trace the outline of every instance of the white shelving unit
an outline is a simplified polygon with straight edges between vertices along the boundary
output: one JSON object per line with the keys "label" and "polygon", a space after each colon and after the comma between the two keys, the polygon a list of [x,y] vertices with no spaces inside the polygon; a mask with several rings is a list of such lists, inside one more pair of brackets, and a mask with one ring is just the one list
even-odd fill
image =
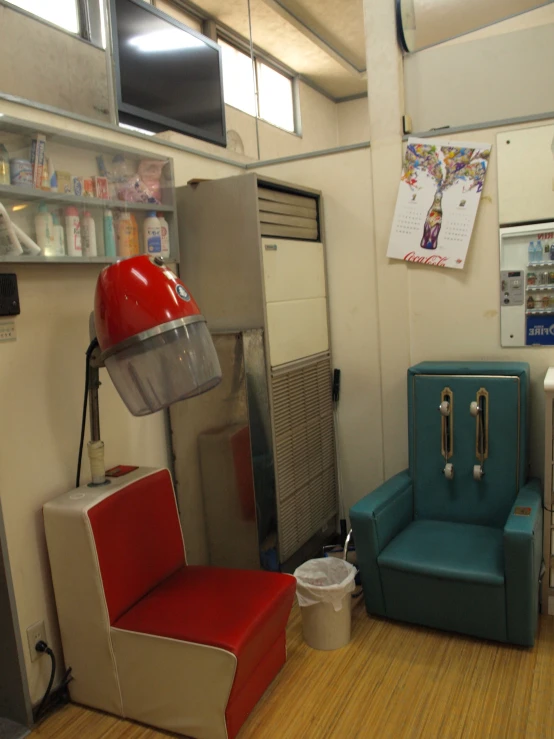
{"label": "white shelving unit", "polygon": [[[76,206],[80,212],[89,211],[95,220],[98,256],[92,257],[9,255],[0,255],[0,263],[35,264],[105,264],[117,261],[125,257],[105,256],[103,238],[103,211],[110,208],[115,214],[119,211],[128,211],[135,214],[139,229],[139,239],[142,234],[142,224],[147,211],[162,212],[168,223],[171,254],[170,262],[179,263],[179,241],[175,199],[173,160],[141,150],[58,130],[48,126],[41,126],[3,115],[0,119],[0,142],[5,145],[11,158],[29,158],[31,139],[35,134],[40,133],[46,135],[46,155],[52,160],[54,170],[69,172],[72,176],[87,177],[99,175],[97,157],[102,156],[109,170],[115,155],[122,154],[136,165],[141,160],[156,160],[164,163],[161,181],[161,203],[131,202],[113,198],[107,199],[56,192],[15,185],[0,185],[0,201],[8,211],[11,217],[31,238],[35,239],[34,217],[40,204],[44,203],[52,213],[68,206]],[[141,254],[145,250],[141,239]]]}
{"label": "white shelving unit", "polygon": [[543,612],[554,615],[554,516],[553,512],[554,496],[553,479],[554,463],[554,367],[549,367],[544,380],[545,402],[545,457],[544,480],[544,540],[544,554],[545,570],[542,589]]}

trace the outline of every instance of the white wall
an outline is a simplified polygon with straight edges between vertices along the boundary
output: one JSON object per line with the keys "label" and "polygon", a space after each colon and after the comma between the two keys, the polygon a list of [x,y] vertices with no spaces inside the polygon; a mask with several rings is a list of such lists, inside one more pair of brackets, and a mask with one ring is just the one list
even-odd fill
{"label": "white wall", "polygon": [[554,112],[554,5],[550,5],[419,52],[404,57],[404,81],[406,93],[406,112],[412,116],[414,131],[424,131],[443,126],[467,125]]}
{"label": "white wall", "polygon": [[[2,417],[4,421],[0,428],[0,491],[17,605],[32,700],[37,701],[45,690],[49,668],[48,659],[29,663],[25,628],[37,621],[45,619],[48,639],[60,658],[61,652],[42,523],[42,504],[74,486],[84,382],[85,352],[88,342],[88,318],[92,307],[95,284],[100,265],[3,265],[0,271],[17,273],[22,314],[16,318],[17,342],[0,344],[0,380]],[[102,371],[100,396],[102,437],[105,441],[107,466],[122,463],[162,466],[167,465],[167,448],[163,414],[134,419],[124,407],[106,373]],[[145,142],[144,150],[173,157],[177,186],[195,177],[224,177],[240,172],[237,168]],[[19,106],[0,102],[0,112],[46,124],[137,147],[137,142],[124,134],[110,132]],[[86,455],[83,467],[83,481],[90,479]]]}
{"label": "white wall", "polygon": [[337,104],[338,130],[338,145],[340,146],[369,141],[370,137],[368,101],[366,97],[354,100]]}
{"label": "white wall", "polygon": [[383,480],[381,397],[381,381],[378,351],[378,312],[375,274],[376,268],[371,204],[372,194],[370,149],[363,149],[345,153],[263,167],[258,170],[262,174],[322,191],[326,240],[333,366],[341,369],[341,395],[338,407],[338,443],[345,510]]}

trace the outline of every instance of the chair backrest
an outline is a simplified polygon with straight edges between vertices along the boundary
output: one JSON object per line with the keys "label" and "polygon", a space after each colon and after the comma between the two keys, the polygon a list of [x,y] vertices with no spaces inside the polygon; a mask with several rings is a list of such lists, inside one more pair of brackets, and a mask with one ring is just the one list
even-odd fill
{"label": "chair backrest", "polygon": [[111,625],[144,594],[185,563],[184,550],[172,482],[168,470],[138,468],[105,486],[95,487],[86,486],[70,491],[44,505],[45,530],[65,659],[72,666],[74,678],[70,687],[72,700],[121,715],[123,708],[111,636]]}
{"label": "chair backrest", "polygon": [[[527,424],[529,388],[529,366],[525,363],[491,362],[426,362],[408,369],[408,393],[410,472],[414,485],[414,517],[503,527],[514,499],[527,477]],[[453,464],[454,479],[446,479],[443,470],[445,466],[442,417],[439,407],[444,396],[449,398],[451,411],[451,437],[448,444],[452,454],[447,461]],[[485,448],[487,455],[483,462],[484,478],[474,480],[473,467],[480,464],[479,454]],[[485,412],[480,416],[470,415],[471,402],[480,402]],[[478,436],[485,432],[485,447],[480,444]]]}
{"label": "chair backrest", "polygon": [[172,482],[168,470],[162,470],[141,478],[104,499],[87,511],[96,548],[110,622],[113,623],[141,598],[163,580],[185,564],[184,546]]}

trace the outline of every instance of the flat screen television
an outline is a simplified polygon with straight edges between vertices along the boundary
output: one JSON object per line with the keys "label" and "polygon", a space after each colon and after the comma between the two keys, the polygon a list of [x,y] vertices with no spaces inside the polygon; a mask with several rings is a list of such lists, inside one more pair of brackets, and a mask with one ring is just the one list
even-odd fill
{"label": "flat screen television", "polygon": [[170,129],[224,146],[226,145],[226,136],[221,64],[221,49],[216,43],[140,0],[111,0],[111,19],[119,116],[120,122],[157,132]]}

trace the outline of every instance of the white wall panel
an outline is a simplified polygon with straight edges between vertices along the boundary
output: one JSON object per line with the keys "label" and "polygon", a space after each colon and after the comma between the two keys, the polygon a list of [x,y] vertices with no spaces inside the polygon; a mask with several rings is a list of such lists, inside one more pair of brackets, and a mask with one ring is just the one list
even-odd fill
{"label": "white wall panel", "polygon": [[452,127],[547,113],[554,110],[554,23],[479,39],[466,43],[444,44],[404,57],[404,80],[406,100],[406,112],[412,116],[414,132],[445,126]]}

